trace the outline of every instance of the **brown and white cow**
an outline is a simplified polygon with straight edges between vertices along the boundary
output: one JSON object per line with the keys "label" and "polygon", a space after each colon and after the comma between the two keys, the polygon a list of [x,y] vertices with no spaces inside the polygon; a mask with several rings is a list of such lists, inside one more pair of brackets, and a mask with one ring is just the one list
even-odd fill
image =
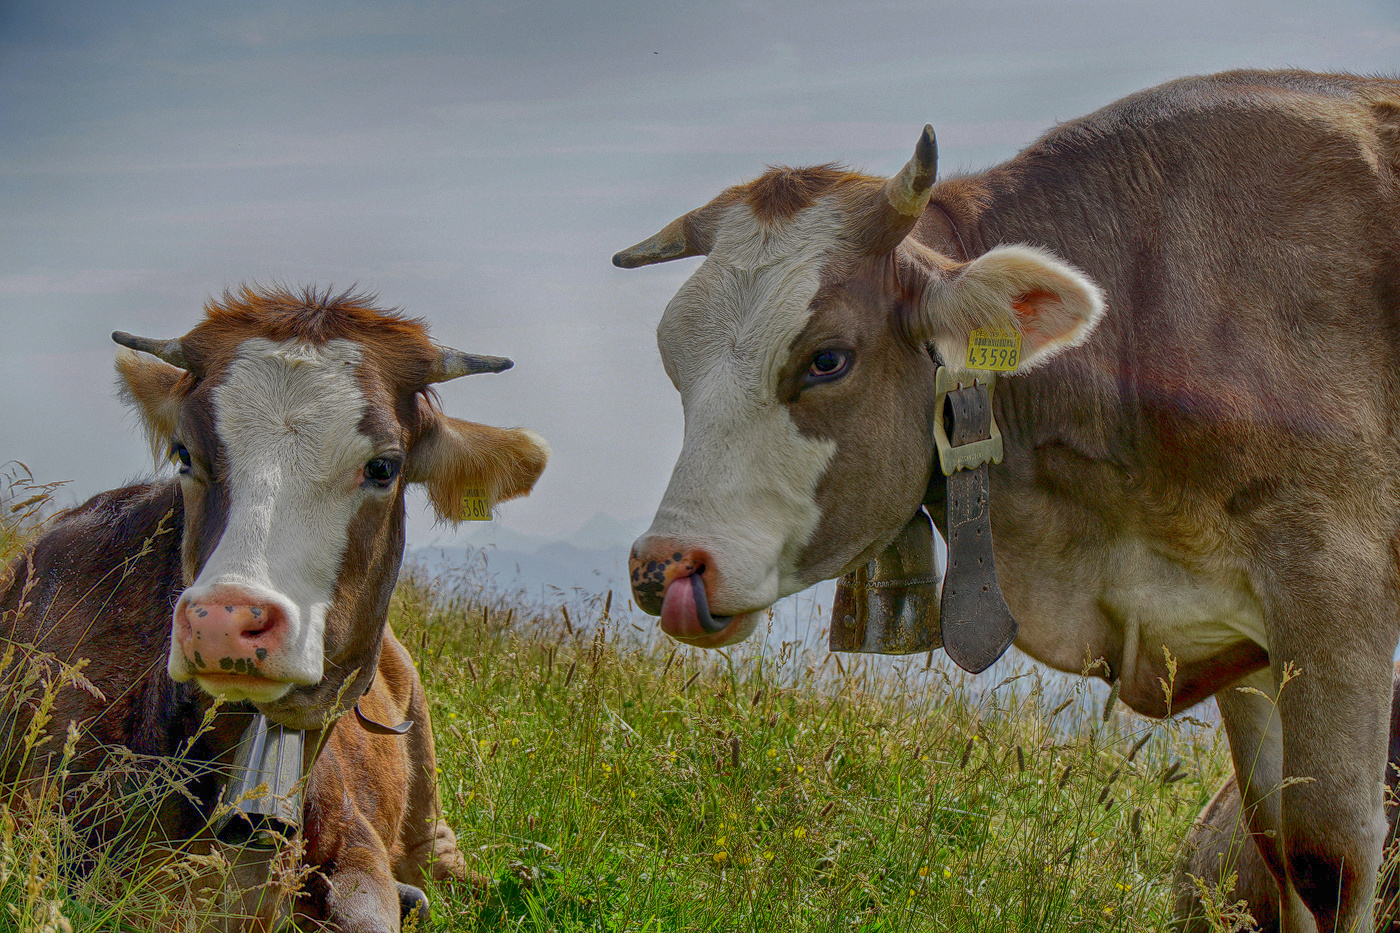
{"label": "brown and white cow", "polygon": [[[163,795],[149,815],[152,838],[207,847],[220,767],[227,768],[253,709],[291,730],[321,730],[359,699],[389,720],[415,719],[408,736],[373,737],[350,719],[335,725],[307,787],[308,851],[331,886],[306,906],[350,930],[398,929],[401,883],[419,885],[432,859],[451,875],[466,873],[450,831],[441,826],[430,727],[416,671],[385,623],[404,548],[405,490],[421,483],[443,521],[528,492],[544,468],[549,448],[531,431],[490,427],[449,417],[438,408],[431,384],[467,374],[505,370],[510,360],[469,355],[433,344],[422,323],[376,307],[368,296],[244,288],[207,304],[205,319],[181,338],[161,342],[117,333],[113,339],[151,355],[123,351],[117,360],[122,391],[141,416],[155,448],[177,464],[179,475],[103,493],[58,518],[14,566],[0,598],[5,638],[66,660],[89,659],[84,674],[97,690],[63,689],[53,707],[51,731],[75,722],[82,730],[73,773],[96,770],[112,746],[151,756],[182,755],[190,777],[184,790]],[[6,755],[4,779],[11,793],[46,779],[60,753],[52,741],[34,756]],[[124,815],[87,807],[110,818],[85,827],[95,845],[127,832]],[[32,711],[11,706],[5,713],[13,737]],[[200,725],[216,694],[228,701],[206,731]]]}
{"label": "brown and white cow", "polygon": [[1400,437],[1400,81],[1285,71],[1233,73],[1175,81],[1056,128],[1003,166],[938,182],[931,128],[902,173],[886,181],[834,168],[776,169],[729,190],[613,259],[624,268],[699,255],[706,257],[668,305],[657,332],[663,364],[683,399],[683,449],[653,523],[632,551],[634,596],[677,639],[709,647],[741,640],[775,599],[856,569],[880,554],[924,502],[940,521],[945,487],[931,437],[936,365],[962,366],[973,328],[1015,328],[1023,338],[1020,371],[999,384],[992,399],[1006,458],[990,469],[995,562],[1026,653],[1074,673],[1100,657],[1132,708],[1158,717],[1216,694],[1239,768],[1267,864],[1284,883],[1286,930],[1366,928],[1372,921],[1371,889],[1386,829],[1382,801],[1392,661],[1400,618]]}

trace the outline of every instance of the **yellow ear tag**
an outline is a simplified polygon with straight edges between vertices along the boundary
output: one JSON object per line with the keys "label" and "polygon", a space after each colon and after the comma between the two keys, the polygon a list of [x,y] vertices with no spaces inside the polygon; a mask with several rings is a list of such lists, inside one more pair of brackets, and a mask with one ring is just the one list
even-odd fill
{"label": "yellow ear tag", "polygon": [[1019,366],[1022,334],[1018,331],[1013,329],[978,328],[971,331],[965,364],[965,368],[970,369],[1003,372],[1013,371]]}
{"label": "yellow ear tag", "polygon": [[463,496],[460,520],[467,521],[490,521],[493,517],[486,494],[486,490],[482,487],[468,487]]}

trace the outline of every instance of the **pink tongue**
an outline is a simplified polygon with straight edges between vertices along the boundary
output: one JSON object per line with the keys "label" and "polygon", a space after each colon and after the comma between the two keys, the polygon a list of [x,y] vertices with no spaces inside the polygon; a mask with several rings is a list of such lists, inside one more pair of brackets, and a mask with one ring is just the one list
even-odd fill
{"label": "pink tongue", "polygon": [[690,576],[678,578],[669,583],[664,593],[661,620],[661,628],[671,636],[685,639],[710,638],[728,629],[734,617],[727,616],[715,617],[710,612],[702,579],[698,573]]}
{"label": "pink tongue", "polygon": [[709,634],[701,625],[690,576],[673,579],[667,586],[664,593],[660,622],[661,629],[673,637],[694,638]]}

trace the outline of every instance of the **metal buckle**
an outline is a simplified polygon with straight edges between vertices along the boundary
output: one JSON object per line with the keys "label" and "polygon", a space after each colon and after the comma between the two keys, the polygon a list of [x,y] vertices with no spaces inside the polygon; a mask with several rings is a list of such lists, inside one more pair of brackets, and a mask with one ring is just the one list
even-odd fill
{"label": "metal buckle", "polygon": [[[939,366],[936,372],[935,389],[936,393],[933,423],[933,433],[938,452],[940,468],[946,477],[960,470],[970,470],[987,463],[1001,463],[1004,453],[1002,437],[991,409],[991,399],[996,377],[994,371],[974,376],[967,386],[945,366]],[[943,421],[943,411],[949,392],[978,385],[985,385],[988,394],[989,438],[954,447],[950,442]]]}

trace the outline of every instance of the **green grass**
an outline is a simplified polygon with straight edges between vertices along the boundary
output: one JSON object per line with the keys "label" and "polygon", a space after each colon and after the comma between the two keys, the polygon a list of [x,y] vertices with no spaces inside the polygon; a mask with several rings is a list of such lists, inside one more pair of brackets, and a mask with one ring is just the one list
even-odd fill
{"label": "green grass", "polygon": [[924,671],[925,657],[880,664],[848,656],[838,665],[749,648],[711,653],[654,641],[594,606],[569,620],[552,613],[461,605],[410,576],[391,616],[402,641],[415,647],[435,719],[444,806],[464,850],[497,885],[484,900],[436,891],[436,921],[445,929],[592,930],[1160,930],[1169,920],[1171,873],[1178,845],[1195,814],[1223,780],[1228,755],[1215,730],[1115,714],[1108,723],[1061,682],[1053,695],[1033,672],[979,699],[972,688],[992,686]]}
{"label": "green grass", "polygon": [[[609,931],[809,930],[1126,931],[1164,929],[1170,915],[1173,860],[1193,816],[1224,779],[1228,755],[1217,731],[1184,721],[1157,723],[1117,711],[1106,723],[1081,681],[1045,680],[1032,669],[1001,685],[927,669],[924,655],[893,662],[755,645],[717,653],[679,647],[654,635],[651,621],[610,609],[611,598],[571,597],[569,613],[516,596],[490,596],[473,575],[432,580],[406,572],[391,609],[391,624],[416,657],[432,705],[444,807],[470,865],[493,881],[485,893],[454,885],[432,888],[434,930]],[[82,850],[53,798],[10,799],[0,822],[0,933],[148,928],[142,917],[211,915],[215,907],[181,904],[171,893],[183,877],[220,870],[178,853],[151,853],[140,868]],[[99,866],[78,882],[61,867],[84,853]],[[30,668],[12,660],[0,677],[31,677]],[[11,523],[11,540],[22,541],[36,521]],[[37,680],[26,687],[39,703],[45,690]],[[24,737],[11,737],[6,754],[15,754]]]}

